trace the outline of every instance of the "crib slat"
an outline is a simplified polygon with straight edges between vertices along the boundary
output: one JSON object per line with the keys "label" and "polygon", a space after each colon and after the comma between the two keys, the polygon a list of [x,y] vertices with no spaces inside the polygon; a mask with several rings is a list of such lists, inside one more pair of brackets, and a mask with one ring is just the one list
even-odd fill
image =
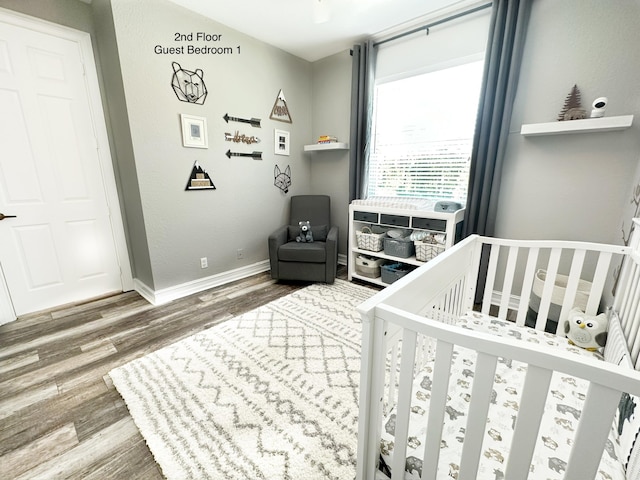
{"label": "crib slat", "polygon": [[387,404],[392,406],[395,402],[395,391],[397,371],[398,353],[398,344],[396,341],[391,348],[390,368],[389,373],[389,387],[387,391]]}
{"label": "crib slat", "polygon": [[512,245],[509,250],[502,291],[501,296],[501,301],[498,314],[499,319],[505,320],[507,316],[509,303],[510,299],[518,253],[518,247]]}
{"label": "crib slat", "polygon": [[564,322],[568,316],[569,312],[573,307],[575,303],[575,299],[580,280],[586,253],[586,249],[575,250],[573,257],[568,280],[567,282],[566,291],[563,301],[556,332],[555,333],[560,336],[564,336]]}
{"label": "crib slat", "polygon": [[492,391],[497,361],[495,356],[480,352],[478,354],[471,395],[473,399],[469,407],[465,435],[460,463],[459,480],[475,479],[480,457]]}
{"label": "crib slat", "polygon": [[452,305],[450,310],[454,316],[458,317],[462,314],[461,309],[463,300],[462,297],[462,287],[464,280],[464,278],[454,285],[452,291],[452,296],[453,300]]}
{"label": "crib slat", "polygon": [[456,317],[461,315],[461,307],[463,299],[462,292],[463,292],[464,278],[460,282],[455,285],[455,297],[454,306],[452,312]]}
{"label": "crib slat", "polygon": [[594,275],[592,288],[589,297],[586,309],[586,314],[593,315],[597,314],[601,298],[612,257],[611,252],[600,252],[596,268]]}
{"label": "crib slat", "polygon": [[521,397],[521,401],[505,473],[505,478],[509,479],[522,478],[527,478],[532,459],[548,393],[549,387],[553,372],[533,365],[529,365],[527,371]]}
{"label": "crib slat", "polygon": [[614,304],[614,308],[616,308],[620,315],[622,329],[626,336],[628,332],[629,324],[628,315],[631,307],[632,299],[635,293],[638,280],[638,265],[632,262],[629,257],[625,262],[630,262],[630,265],[625,265],[625,269],[628,269],[627,273],[628,277],[625,283],[624,278],[620,278],[618,283],[617,292]]}
{"label": "crib slat", "polygon": [[561,254],[561,248],[552,248],[550,254],[548,266],[539,309],[535,327],[538,330],[544,330],[548,316],[551,303],[551,299],[555,283],[556,276],[558,272],[558,268]]}
{"label": "crib slat", "polygon": [[640,359],[639,355],[640,351],[640,338],[638,335],[640,324],[640,311],[636,311],[635,315],[633,316],[632,323],[630,331],[631,336],[626,338],[632,338],[633,340],[630,350],[631,357],[634,364],[637,369],[637,363]]}
{"label": "crib slat", "polygon": [[640,301],[640,266],[635,263],[630,267],[631,272],[629,284],[624,295],[624,300],[620,309],[620,318],[622,327],[624,332],[624,336],[627,340],[629,349],[633,363],[637,367],[636,363],[638,356],[638,352],[640,349],[640,338],[638,338],[638,332],[640,325],[640,308],[638,308]]}
{"label": "crib slat", "polygon": [[633,358],[638,352],[638,345],[640,345],[640,338],[638,335],[640,324],[640,309],[636,309],[628,313],[627,318],[630,320],[625,331],[625,338],[629,339],[631,344],[630,348]]}
{"label": "crib slat", "polygon": [[492,244],[490,248],[490,257],[488,266],[481,312],[484,314],[489,314],[489,310],[491,306],[491,301],[494,288],[498,258],[500,251],[500,245],[496,244]]}
{"label": "crib slat", "polygon": [[638,329],[640,325],[640,308],[637,307],[640,303],[640,271],[634,279],[633,291],[631,293],[631,299],[629,307],[623,317],[625,321],[624,329],[625,337],[631,342],[630,349],[635,362],[634,349],[637,355],[637,349],[636,345],[640,343],[640,339],[638,337]]}
{"label": "crib slat", "polygon": [[402,355],[400,365],[400,370],[396,421],[394,450],[392,462],[392,480],[402,480],[404,477],[404,472],[406,461],[407,438],[409,426],[410,406],[413,382],[413,368],[416,350],[416,344],[417,332],[408,329],[404,329],[402,339]]}
{"label": "crib slat", "polygon": [[520,296],[520,302],[518,308],[518,314],[516,320],[516,324],[519,326],[524,326],[533,284],[536,266],[539,253],[539,247],[534,247],[529,249],[527,260],[526,268],[524,276],[524,280]]}
{"label": "crib slat", "polygon": [[[616,410],[621,396],[620,392],[591,382],[589,386],[586,399],[583,407],[565,474],[565,480],[581,480],[595,478],[611,425]],[[591,455],[585,452],[592,452]]]}
{"label": "crib slat", "polygon": [[458,294],[458,284],[454,284],[450,290],[447,294],[448,303],[447,304],[447,312],[449,312],[453,315],[456,315],[458,308],[459,303],[458,300],[459,299]]}
{"label": "crib slat", "polygon": [[435,480],[437,475],[438,463],[441,446],[441,440],[444,423],[444,418],[452,360],[453,344],[438,340],[437,343],[433,377],[427,427],[427,435],[425,441],[423,460],[422,480]]}
{"label": "crib slat", "polygon": [[615,299],[614,300],[614,308],[620,313],[621,326],[623,327],[623,331],[626,331],[626,319],[631,299],[633,295],[633,285],[637,284],[638,276],[638,266],[633,260],[633,256],[629,255],[624,261],[619,275]]}
{"label": "crib slat", "polygon": [[621,318],[623,321],[623,327],[626,338],[632,338],[630,334],[635,322],[627,321],[632,312],[638,312],[638,305],[640,298],[640,290],[639,286],[640,280],[640,266],[634,265],[633,281],[628,283],[632,284],[630,285],[628,297],[626,294],[627,299],[625,308],[622,308],[622,313]]}

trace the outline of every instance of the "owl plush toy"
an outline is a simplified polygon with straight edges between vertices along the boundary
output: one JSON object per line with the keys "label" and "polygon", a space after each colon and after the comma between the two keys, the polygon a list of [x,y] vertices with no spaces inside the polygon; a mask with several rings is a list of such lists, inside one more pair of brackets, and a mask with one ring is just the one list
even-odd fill
{"label": "owl plush toy", "polygon": [[568,339],[570,344],[584,348],[590,351],[595,351],[604,346],[607,339],[607,332],[608,320],[606,314],[603,313],[597,316],[587,315],[578,308],[575,308],[570,311],[567,319],[564,325],[565,334]]}

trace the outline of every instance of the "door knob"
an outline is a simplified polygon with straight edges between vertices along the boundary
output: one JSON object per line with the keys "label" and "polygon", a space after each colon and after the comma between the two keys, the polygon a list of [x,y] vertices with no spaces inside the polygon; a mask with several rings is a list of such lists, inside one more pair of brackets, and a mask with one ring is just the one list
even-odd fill
{"label": "door knob", "polygon": [[14,215],[5,215],[1,213],[0,214],[0,221],[5,219],[6,218],[16,218],[16,216]]}

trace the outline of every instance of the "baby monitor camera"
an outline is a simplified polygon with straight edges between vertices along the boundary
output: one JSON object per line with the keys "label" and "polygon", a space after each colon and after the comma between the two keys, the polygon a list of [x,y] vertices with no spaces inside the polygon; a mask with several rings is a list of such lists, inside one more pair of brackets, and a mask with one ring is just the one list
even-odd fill
{"label": "baby monitor camera", "polygon": [[591,118],[599,118],[604,116],[606,108],[608,101],[608,97],[599,97],[594,100],[592,104]]}

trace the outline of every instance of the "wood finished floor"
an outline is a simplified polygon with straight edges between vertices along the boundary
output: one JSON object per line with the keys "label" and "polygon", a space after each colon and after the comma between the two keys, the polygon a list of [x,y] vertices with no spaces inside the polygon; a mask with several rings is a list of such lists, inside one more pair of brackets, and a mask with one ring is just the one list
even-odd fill
{"label": "wood finished floor", "polygon": [[[271,280],[268,272],[155,307],[149,304],[134,291],[78,305],[70,305],[50,311],[29,315],[0,327],[0,479],[45,479],[60,478],[105,479],[163,479],[162,475],[120,396],[111,383],[107,374],[111,369],[292,292],[307,285],[303,283],[277,283]],[[339,267],[338,277],[346,280],[346,267]]]}

